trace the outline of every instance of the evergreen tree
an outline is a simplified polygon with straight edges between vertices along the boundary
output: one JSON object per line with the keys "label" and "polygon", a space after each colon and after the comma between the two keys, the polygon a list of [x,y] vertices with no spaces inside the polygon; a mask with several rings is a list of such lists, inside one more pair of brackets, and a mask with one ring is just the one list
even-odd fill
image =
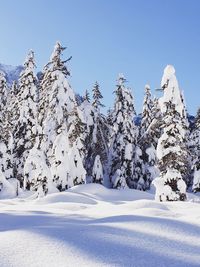
{"label": "evergreen tree", "polygon": [[140,135],[143,136],[143,135],[148,129],[153,119],[152,114],[153,102],[151,96],[151,92],[150,87],[151,86],[147,85],[145,87],[145,95],[144,99],[143,104],[142,118],[140,128]]}
{"label": "evergreen tree", "polygon": [[2,115],[4,112],[6,105],[7,102],[8,88],[6,80],[5,75],[1,70],[0,73],[0,105],[1,121],[2,124]]}
{"label": "evergreen tree", "polygon": [[153,115],[155,109],[156,111],[156,105],[154,108],[154,102],[157,106],[157,103],[152,100],[151,95],[150,86],[146,84],[145,89],[145,95],[143,103],[143,107],[142,118],[140,128],[140,134],[138,143],[139,143],[141,149],[142,150],[137,152],[138,157],[137,161],[140,165],[138,170],[140,175],[138,182],[137,189],[144,190],[149,189],[152,181],[158,174],[158,171],[155,165],[156,165],[157,160],[156,159],[156,154],[157,140],[155,140],[155,129],[157,132],[157,128],[153,125],[155,124],[158,125],[159,122],[156,117],[154,119]]}
{"label": "evergreen tree", "polygon": [[135,154],[133,160],[134,171],[133,172],[133,180],[132,187],[135,189],[141,190],[145,190],[145,174],[144,165],[142,157],[142,152],[138,144],[137,144],[135,148]]}
{"label": "evergreen tree", "polygon": [[175,71],[173,66],[167,66],[165,69],[161,84],[164,89],[164,95],[159,101],[161,108],[163,116],[163,122],[162,127],[163,131],[161,136],[158,142],[157,151],[157,156],[159,160],[159,164],[160,176],[153,181],[153,182],[156,187],[156,199],[163,201],[169,201],[182,200],[182,201],[186,199],[186,185],[183,178],[187,175],[187,155],[186,140],[185,140],[187,128],[185,124],[184,111],[183,113],[184,106],[182,102],[177,80],[176,81]]}
{"label": "evergreen tree", "polygon": [[6,80],[5,75],[4,73],[0,71],[0,169],[2,173],[2,177],[4,176],[5,179],[13,178],[13,172],[12,151],[12,142],[13,140],[11,130],[9,127],[8,108],[8,104],[9,102],[7,100],[9,88],[8,88]]}
{"label": "evergreen tree", "polygon": [[28,156],[25,162],[24,171],[24,188],[28,184],[30,188],[30,190],[35,191],[36,191],[36,196],[41,197],[47,194],[47,193],[51,193],[56,192],[55,186],[53,186],[52,180],[53,180],[51,176],[52,176],[50,169],[47,163],[46,155],[45,154],[36,144],[30,151]]}
{"label": "evergreen tree", "polygon": [[[65,61],[61,59],[62,53],[65,49],[58,41],[55,46],[49,62],[44,69],[43,79],[41,83],[42,87],[42,95],[40,103],[40,121],[43,129],[43,133],[41,143],[41,148],[47,156],[47,162],[53,173],[52,182],[61,190],[63,190],[77,184],[77,178],[73,176],[71,176],[73,180],[68,179],[68,169],[61,175],[61,169],[63,169],[72,147],[74,151],[76,151],[76,157],[83,161],[84,151],[83,147],[84,135],[83,136],[85,126],[82,113],[78,107],[76,102],[75,95],[68,81],[68,77],[70,74],[65,64],[70,58]],[[61,139],[63,142],[63,149],[59,152],[58,146],[61,148]],[[78,182],[86,182],[83,174],[81,180]]]}
{"label": "evergreen tree", "polygon": [[90,100],[90,95],[87,89],[86,88],[85,94],[83,98],[83,101],[87,101],[89,104]]}
{"label": "evergreen tree", "polygon": [[[103,98],[99,86],[96,82],[93,91],[93,100],[92,105],[87,99],[82,103],[81,108],[83,111],[87,126],[87,133],[85,141],[86,153],[85,167],[87,172],[88,177],[91,179],[95,160],[98,154],[100,156],[103,167],[103,172],[106,177],[107,173],[108,150],[108,136],[109,128],[107,123],[106,118],[100,111],[100,107],[103,107],[103,104],[99,100]],[[107,184],[106,178],[104,181]],[[92,180],[88,179],[90,181]]]}
{"label": "evergreen tree", "polygon": [[133,102],[133,98],[129,89],[125,85],[126,80],[123,75],[119,75],[118,81],[117,88],[115,92],[116,96],[112,117],[114,118],[112,123],[113,127],[112,138],[110,148],[110,175],[112,186],[119,188],[120,186],[124,187],[124,179],[120,178],[116,183],[113,178],[115,177],[119,178],[119,176],[124,177],[126,182],[130,187],[134,187],[133,176],[133,160],[135,152],[136,141],[137,137],[137,129],[134,124],[133,119],[135,112]]}
{"label": "evergreen tree", "polygon": [[97,109],[101,107],[105,107],[104,106],[101,102],[101,100],[103,97],[100,91],[98,82],[96,82],[92,90],[93,92],[93,103],[92,103],[95,109]]}
{"label": "evergreen tree", "polygon": [[9,103],[7,106],[7,110],[6,114],[7,118],[7,126],[9,129],[9,131],[14,132],[14,130],[18,121],[20,113],[20,111],[18,105],[18,99],[17,97],[19,93],[19,87],[16,81],[14,81],[8,94],[7,99],[7,103]]}
{"label": "evergreen tree", "polygon": [[23,175],[24,171],[24,164],[28,156],[29,150],[32,149],[35,143],[35,139],[37,134],[37,128],[38,106],[38,90],[36,85],[37,83],[37,79],[34,72],[35,64],[33,51],[30,51],[25,61],[24,66],[24,70],[21,72],[19,80],[19,91],[16,97],[17,106],[19,111],[18,118],[17,122],[15,123],[13,132],[14,144],[13,150],[14,156],[15,175],[19,180],[22,187],[24,179]]}
{"label": "evergreen tree", "polygon": [[158,141],[161,135],[161,129],[162,119],[162,115],[160,107],[159,100],[158,98],[154,97],[153,102],[152,113],[152,117],[153,119],[148,129],[147,133],[150,138],[151,136],[151,142],[152,144],[155,149],[157,148]]}
{"label": "evergreen tree", "polygon": [[192,173],[193,181],[192,190],[195,192],[199,192],[200,190],[200,108],[199,108],[196,115],[195,120],[194,128],[192,130],[190,136],[190,142],[189,144],[190,150],[192,157],[191,159],[192,163]]}

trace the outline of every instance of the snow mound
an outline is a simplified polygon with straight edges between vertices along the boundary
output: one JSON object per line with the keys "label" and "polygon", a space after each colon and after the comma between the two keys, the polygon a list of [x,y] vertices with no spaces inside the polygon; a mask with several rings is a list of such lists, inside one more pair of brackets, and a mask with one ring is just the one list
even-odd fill
{"label": "snow mound", "polygon": [[67,192],[56,193],[50,194],[43,198],[38,199],[34,202],[41,204],[48,204],[60,202],[61,203],[67,202],[68,204],[69,202],[76,203],[89,204],[89,205],[93,204],[97,204],[95,203],[97,202],[87,197],[80,194],[75,193],[67,191]]}
{"label": "snow mound", "polygon": [[117,201],[115,202],[122,201],[127,201],[127,200],[131,201],[140,199],[144,198],[145,199],[154,199],[154,197],[152,194],[142,191],[132,189],[128,189],[128,188],[123,190],[109,189],[99,184],[87,184],[83,185],[79,185],[74,187],[67,191],[83,194],[95,198],[99,200],[108,201]]}

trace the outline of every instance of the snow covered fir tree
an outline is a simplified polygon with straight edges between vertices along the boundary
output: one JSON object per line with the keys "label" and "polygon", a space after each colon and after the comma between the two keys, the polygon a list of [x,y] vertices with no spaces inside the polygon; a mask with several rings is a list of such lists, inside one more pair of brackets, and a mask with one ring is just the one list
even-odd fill
{"label": "snow covered fir tree", "polygon": [[168,65],[165,69],[161,84],[162,97],[152,97],[152,92],[149,85],[146,85],[141,116],[136,115],[132,92],[124,75],[119,75],[114,93],[115,98],[113,107],[106,112],[103,102],[103,97],[100,84],[95,82],[90,93],[87,89],[83,96],[76,94],[70,84],[70,72],[67,65],[72,58],[62,59],[65,48],[57,41],[48,63],[44,67],[43,71],[36,75],[35,68],[36,68],[34,52],[30,51],[27,56],[19,80],[13,81],[12,85],[8,84],[4,73],[0,71],[0,198],[3,196],[14,197],[23,192],[31,192],[36,198],[55,192],[64,191],[79,184],[92,183],[97,183],[111,189],[130,189],[134,195],[135,190],[151,190],[155,187],[156,191],[155,196],[158,201],[183,201],[187,199],[186,191],[200,192],[200,111],[197,113],[194,124],[189,124],[184,98],[177,81],[174,66]]}
{"label": "snow covered fir tree", "polygon": [[25,61],[24,66],[24,70],[21,72],[19,80],[19,90],[16,96],[17,106],[18,112],[16,120],[13,123],[13,165],[14,175],[20,182],[21,186],[23,185],[26,189],[26,179],[24,179],[24,165],[29,153],[30,149],[32,149],[35,143],[35,139],[37,134],[38,112],[38,99],[37,78],[34,72],[35,64],[34,54],[33,51],[30,51]]}
{"label": "snow covered fir tree", "polygon": [[192,166],[191,170],[193,178],[193,183],[192,188],[194,192],[200,192],[200,109],[198,109],[195,119],[195,123],[194,126],[191,131],[190,136],[189,143],[189,147],[192,157]]}
{"label": "snow covered fir tree", "polygon": [[185,113],[186,115],[185,108],[181,94],[175,74],[175,70],[173,66],[168,65],[165,69],[161,84],[164,91],[164,96],[160,100],[160,104],[162,116],[162,132],[161,136],[158,141],[157,149],[158,165],[160,171],[160,175],[157,179],[156,177],[153,182],[156,187],[156,199],[161,201],[186,200],[186,186],[185,179],[188,174],[187,170],[188,162],[187,164],[188,156],[187,152],[186,135],[187,127]]}
{"label": "snow covered fir tree", "polygon": [[110,165],[110,177],[111,183],[113,188],[123,188],[127,186],[132,187],[136,187],[136,184],[139,179],[140,169],[140,161],[135,162],[136,143],[138,132],[136,125],[134,123],[133,119],[135,112],[132,95],[130,89],[125,86],[126,80],[124,76],[120,74],[117,81],[117,87],[115,93],[116,97],[112,114],[112,129],[110,145],[110,153],[109,157]]}

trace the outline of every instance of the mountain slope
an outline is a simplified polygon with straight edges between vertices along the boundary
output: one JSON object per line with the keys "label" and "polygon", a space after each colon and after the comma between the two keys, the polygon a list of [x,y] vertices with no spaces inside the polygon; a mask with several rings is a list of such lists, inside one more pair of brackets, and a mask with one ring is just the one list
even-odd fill
{"label": "mountain slope", "polygon": [[2,64],[0,62],[0,70],[4,72],[6,76],[6,79],[9,85],[11,85],[14,80],[18,80],[20,74],[23,68],[23,66],[14,66]]}

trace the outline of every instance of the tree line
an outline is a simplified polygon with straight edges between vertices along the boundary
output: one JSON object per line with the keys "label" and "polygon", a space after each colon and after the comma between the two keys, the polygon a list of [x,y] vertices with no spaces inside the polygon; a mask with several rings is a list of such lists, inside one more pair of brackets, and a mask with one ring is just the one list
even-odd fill
{"label": "tree line", "polygon": [[126,79],[121,73],[117,79],[117,84],[114,92],[115,98],[113,107],[109,109],[106,115],[101,112],[103,97],[97,81],[92,88],[92,99],[86,89],[85,95],[80,97],[75,94],[69,83],[70,72],[67,67],[67,62],[71,60],[71,57],[66,60],[62,59],[65,48],[57,41],[49,61],[38,77],[35,72],[35,63],[34,52],[30,51],[25,59],[24,66],[18,81],[14,81],[10,89],[7,83],[4,72],[0,72],[0,190],[0,196],[15,196],[24,191],[34,191],[37,196],[43,196],[48,193],[66,190],[76,185],[87,183],[99,183],[109,188],[119,189],[128,188],[148,191],[153,183],[156,188],[156,200],[163,201],[186,200],[186,190],[200,191],[200,111],[197,112],[194,125],[190,126],[183,95],[179,88],[174,67],[169,65],[165,68],[161,83],[162,97],[158,98],[152,97],[150,86],[146,85],[140,124],[135,122],[136,113],[131,89],[127,85]]}

